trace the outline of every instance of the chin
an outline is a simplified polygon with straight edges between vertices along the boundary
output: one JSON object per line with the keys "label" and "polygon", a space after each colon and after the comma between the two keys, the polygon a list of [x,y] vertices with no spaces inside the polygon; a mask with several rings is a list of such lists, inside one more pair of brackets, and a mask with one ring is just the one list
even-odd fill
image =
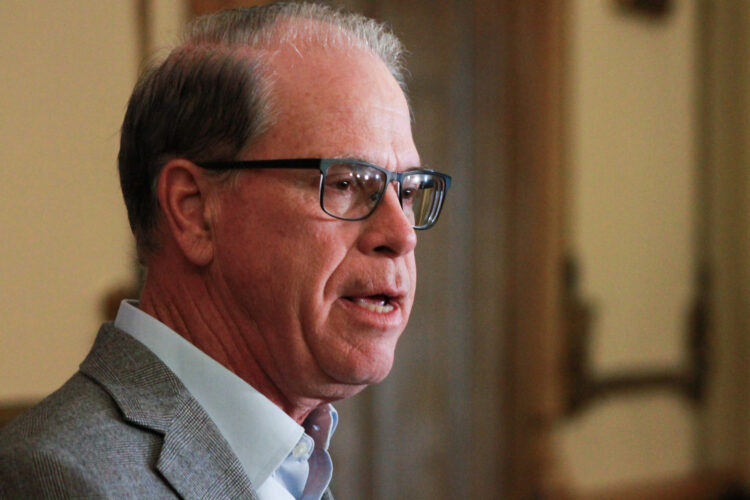
{"label": "chin", "polygon": [[308,393],[317,393],[318,398],[331,402],[349,398],[357,394],[370,385],[378,383],[385,379],[390,371],[392,362],[388,362],[373,366],[351,365],[344,366],[338,364],[330,369],[325,371],[327,382],[320,383],[312,392],[308,391]]}
{"label": "chin", "polygon": [[342,364],[338,363],[328,371],[328,375],[339,383],[356,386],[364,386],[378,383],[385,379],[391,370],[393,362],[393,354],[386,356],[380,356],[377,360],[367,359],[361,360],[357,362],[356,359],[348,359],[346,363]]}
{"label": "chin", "polygon": [[335,384],[331,386],[327,386],[320,391],[318,398],[329,402],[333,402],[350,398],[354,396],[366,388],[368,384],[359,385],[339,384]]}

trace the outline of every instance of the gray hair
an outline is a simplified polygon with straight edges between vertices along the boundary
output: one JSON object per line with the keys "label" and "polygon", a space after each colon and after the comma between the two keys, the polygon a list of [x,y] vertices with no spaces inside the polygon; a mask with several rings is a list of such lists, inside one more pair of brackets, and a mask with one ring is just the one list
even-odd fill
{"label": "gray hair", "polygon": [[[403,47],[398,39],[382,24],[362,16],[316,3],[276,3],[259,7],[228,10],[197,18],[186,27],[182,41],[162,63],[148,69],[142,74],[129,101],[122,128],[118,162],[121,186],[131,226],[141,260],[159,248],[155,232],[160,211],[156,194],[156,184],[161,169],[170,159],[180,157],[203,161],[236,159],[240,154],[252,148],[252,142],[273,124],[272,82],[266,75],[264,54],[290,40],[296,44],[329,47],[359,48],[369,51],[381,59],[404,91]],[[308,23],[284,22],[293,20],[313,21]]]}

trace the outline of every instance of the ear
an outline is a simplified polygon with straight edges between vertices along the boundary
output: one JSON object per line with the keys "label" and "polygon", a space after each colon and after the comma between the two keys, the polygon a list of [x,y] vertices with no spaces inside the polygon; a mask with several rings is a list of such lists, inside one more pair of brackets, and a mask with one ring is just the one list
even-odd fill
{"label": "ear", "polygon": [[158,179],[157,195],[169,232],[186,259],[198,267],[207,265],[213,260],[214,246],[211,228],[210,210],[208,205],[209,185],[200,167],[187,160],[178,158],[170,161],[163,167]]}

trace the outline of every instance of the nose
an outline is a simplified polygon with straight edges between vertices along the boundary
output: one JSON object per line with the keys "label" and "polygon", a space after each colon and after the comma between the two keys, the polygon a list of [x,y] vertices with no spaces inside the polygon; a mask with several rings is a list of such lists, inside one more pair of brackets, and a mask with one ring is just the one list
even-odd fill
{"label": "nose", "polygon": [[371,255],[376,254],[385,255],[393,257],[405,255],[414,250],[417,243],[416,233],[401,207],[396,190],[396,186],[392,184],[387,190],[376,209],[368,218],[363,221],[363,227],[359,242],[360,250],[364,253]]}

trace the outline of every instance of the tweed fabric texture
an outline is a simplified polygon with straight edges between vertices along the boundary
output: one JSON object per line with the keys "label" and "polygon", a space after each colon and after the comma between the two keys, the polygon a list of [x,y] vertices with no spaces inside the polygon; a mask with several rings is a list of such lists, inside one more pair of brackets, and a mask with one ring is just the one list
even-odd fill
{"label": "tweed fabric texture", "polygon": [[138,341],[106,323],[101,329],[91,351],[78,372],[57,391],[13,421],[0,432],[0,498],[70,498],[74,497],[129,498],[256,498],[253,488],[236,457],[207,414],[166,366]]}

